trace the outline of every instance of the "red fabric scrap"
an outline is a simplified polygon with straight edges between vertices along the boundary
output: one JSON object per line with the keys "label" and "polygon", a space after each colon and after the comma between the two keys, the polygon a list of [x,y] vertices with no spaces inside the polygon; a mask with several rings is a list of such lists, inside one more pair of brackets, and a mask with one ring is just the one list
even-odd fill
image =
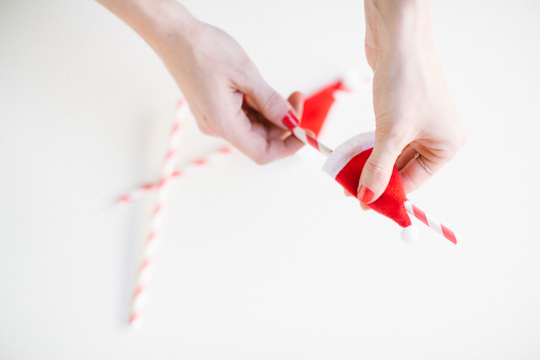
{"label": "red fabric scrap", "polygon": [[[375,201],[367,205],[377,212],[393,220],[402,227],[407,227],[411,225],[411,221],[405,210],[404,203],[407,199],[404,192],[401,177],[397,168],[394,166],[393,172],[389,183],[383,194]],[[373,149],[368,149],[353,157],[338,174],[335,180],[342,185],[350,194],[356,194],[362,170]]]}

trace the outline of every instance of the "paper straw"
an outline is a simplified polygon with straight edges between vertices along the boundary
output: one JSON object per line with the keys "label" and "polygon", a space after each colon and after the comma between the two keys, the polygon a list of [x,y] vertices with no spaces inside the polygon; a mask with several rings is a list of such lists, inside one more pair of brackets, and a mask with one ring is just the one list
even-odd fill
{"label": "paper straw", "polygon": [[305,130],[297,126],[298,127],[290,128],[294,136],[301,141],[306,144],[311,146],[325,156],[329,156],[332,151],[330,149],[313,137]]}
{"label": "paper straw", "polygon": [[[195,169],[208,165],[224,155],[232,153],[235,149],[230,146],[226,146],[216,150],[204,157],[192,161],[182,168],[173,172],[168,180],[172,180],[184,177],[195,171]],[[118,199],[118,202],[123,203],[129,203],[140,199],[147,193],[155,190],[159,188],[162,183],[160,180],[160,182],[144,184],[129,193],[122,196]]]}
{"label": "paper straw", "polygon": [[442,224],[411,203],[410,201],[406,201],[404,204],[406,211],[418,219],[426,225],[456,245],[460,237],[452,231]]}
{"label": "paper straw", "polygon": [[167,152],[164,163],[161,180],[158,184],[157,200],[151,219],[150,229],[145,242],[143,252],[142,261],[138,271],[137,281],[133,297],[131,313],[129,320],[130,326],[136,326],[140,324],[140,320],[147,296],[149,282],[156,248],[156,244],[161,227],[163,216],[163,209],[167,198],[170,181],[174,172],[174,168],[176,156],[176,150],[179,140],[179,132],[182,119],[188,111],[188,107],[186,102],[182,100],[178,104],[175,121],[172,129]]}

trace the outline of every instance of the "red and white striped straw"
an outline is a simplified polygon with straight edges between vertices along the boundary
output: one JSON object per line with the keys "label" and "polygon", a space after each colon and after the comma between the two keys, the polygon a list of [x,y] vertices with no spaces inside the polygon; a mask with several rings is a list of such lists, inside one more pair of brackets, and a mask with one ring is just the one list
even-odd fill
{"label": "red and white striped straw", "polygon": [[418,219],[430,228],[437,232],[456,245],[460,238],[459,236],[442,224],[433,218],[411,203],[410,201],[406,201],[404,204],[406,211]]}
{"label": "red and white striped straw", "polygon": [[329,156],[332,152],[328,147],[321,143],[306,131],[299,126],[299,122],[297,118],[289,111],[282,120],[282,123],[291,131],[294,136],[305,144],[310,145],[325,156]]}
{"label": "red and white striped straw", "polygon": [[[226,146],[216,150],[204,157],[192,161],[182,168],[173,172],[168,180],[174,180],[188,175],[196,169],[209,164],[226,154],[232,153],[235,149],[230,146]],[[140,199],[147,193],[157,189],[166,182],[160,181],[156,183],[150,183],[142,185],[129,193],[120,197],[117,202],[126,203],[133,202]]]}
{"label": "red and white striped straw", "polygon": [[139,325],[142,311],[143,311],[147,295],[149,282],[156,248],[156,242],[161,228],[163,216],[163,209],[167,198],[170,181],[174,172],[177,144],[178,146],[181,121],[187,112],[188,108],[187,103],[182,100],[178,103],[175,122],[172,129],[167,152],[162,173],[162,177],[158,185],[157,201],[151,217],[150,229],[143,247],[143,252],[141,264],[138,273],[136,286],[132,301],[132,305],[131,314],[129,320],[130,325],[135,326]]}
{"label": "red and white striped straw", "polygon": [[328,157],[333,150],[330,149],[313,137],[305,130],[299,127],[295,127],[291,129],[291,130],[295,137],[304,143],[310,145],[324,155]]}

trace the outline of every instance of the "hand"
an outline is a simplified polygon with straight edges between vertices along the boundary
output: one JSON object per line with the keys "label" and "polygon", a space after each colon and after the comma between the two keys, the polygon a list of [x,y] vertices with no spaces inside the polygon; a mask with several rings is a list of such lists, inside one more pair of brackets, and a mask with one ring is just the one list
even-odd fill
{"label": "hand", "polygon": [[[435,174],[453,157],[466,141],[466,134],[452,100],[436,55],[431,36],[430,23],[418,27],[423,29],[410,36],[404,36],[398,25],[389,26],[396,18],[398,24],[408,23],[406,9],[391,9],[389,18],[382,20],[383,15],[374,16],[366,2],[366,17],[369,23],[366,35],[366,52],[367,60],[374,72],[373,87],[373,101],[376,125],[374,150],[367,161],[361,176],[357,196],[362,203],[368,204],[376,200],[385,190],[390,178],[394,164],[399,168],[406,194],[416,190],[432,176],[414,158],[415,154],[419,153],[424,164]],[[390,31],[381,32],[381,27],[390,28]],[[380,6],[377,11],[388,10]]]}
{"label": "hand", "polygon": [[224,138],[259,164],[263,164],[293,154],[304,145],[288,132],[281,121],[290,110],[298,119],[302,116],[303,96],[299,93],[293,93],[288,102],[266,83],[255,66],[237,42],[224,32],[210,25],[198,21],[180,4],[175,0],[97,0],[104,6],[118,16],[137,32],[160,56],[182,91],[197,121],[199,127],[204,133]]}
{"label": "hand", "polygon": [[253,63],[236,41],[224,32],[210,25],[200,22],[192,17],[184,21],[184,25],[180,31],[173,33],[168,46],[158,52],[181,89],[197,121],[200,130],[206,134],[224,138],[260,165],[293,154],[302,147],[303,143],[290,134],[283,125],[281,121],[285,114],[292,110],[299,119],[303,105],[303,96],[299,93],[292,94],[288,102],[266,83]]}

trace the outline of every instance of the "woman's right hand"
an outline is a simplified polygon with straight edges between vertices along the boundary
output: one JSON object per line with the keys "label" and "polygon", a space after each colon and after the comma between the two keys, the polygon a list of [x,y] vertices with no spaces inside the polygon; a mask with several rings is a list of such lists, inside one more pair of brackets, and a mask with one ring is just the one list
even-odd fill
{"label": "woman's right hand", "polygon": [[303,105],[303,96],[297,92],[292,94],[287,101],[266,83],[256,67],[238,43],[227,34],[221,30],[197,20],[180,4],[174,0],[97,0],[104,6],[123,20],[139,34],[159,55],[181,89],[195,117],[199,127],[204,133],[223,138],[261,165],[292,154],[304,145],[288,132],[282,122],[285,116],[300,118]]}
{"label": "woman's right hand", "polygon": [[224,138],[260,165],[293,154],[304,144],[290,134],[282,123],[282,119],[290,111],[298,118],[302,115],[303,97],[300,93],[293,93],[288,101],[283,98],[264,80],[256,67],[238,43],[222,30],[199,21],[178,5],[178,25],[171,28],[164,41],[155,48],[182,91],[195,117],[201,131],[206,134]]}
{"label": "woman's right hand", "polygon": [[[357,197],[364,204],[368,204],[378,199],[385,190],[389,182],[395,164],[400,171],[405,192],[409,193],[417,189],[454,157],[457,152],[465,143],[467,136],[446,84],[442,70],[437,58],[433,41],[429,0],[413,0],[406,2],[398,2],[387,0],[365,0],[366,20],[367,25],[365,46],[367,60],[374,72],[373,85],[373,101],[376,125],[374,148],[364,167],[360,180]],[[422,156],[417,162],[416,156]]]}

